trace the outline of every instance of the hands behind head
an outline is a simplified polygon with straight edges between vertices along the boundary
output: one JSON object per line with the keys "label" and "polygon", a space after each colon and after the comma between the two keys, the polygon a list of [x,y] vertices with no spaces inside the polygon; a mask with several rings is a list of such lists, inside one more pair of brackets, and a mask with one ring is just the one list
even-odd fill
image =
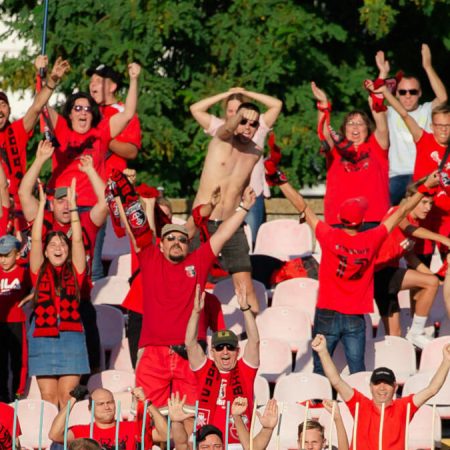
{"label": "hands behind head", "polygon": [[239,112],[241,119],[247,119],[249,122],[258,121],[259,115],[260,114],[256,111],[252,109],[243,108],[239,110]]}
{"label": "hands behind head", "polygon": [[128,65],[128,70],[130,79],[136,79],[138,78],[141,71],[141,66],[137,63],[134,62]]}

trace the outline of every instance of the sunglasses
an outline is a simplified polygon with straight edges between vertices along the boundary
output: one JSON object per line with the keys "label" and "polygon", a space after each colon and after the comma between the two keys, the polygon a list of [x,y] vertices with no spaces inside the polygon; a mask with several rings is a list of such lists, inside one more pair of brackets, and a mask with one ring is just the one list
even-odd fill
{"label": "sunglasses", "polygon": [[165,237],[166,240],[170,242],[177,241],[183,244],[187,244],[188,242],[188,238],[185,236],[179,236],[169,235]]}
{"label": "sunglasses", "polygon": [[92,112],[92,107],[90,106],[74,105],[73,108],[76,112],[80,112],[84,110],[86,112]]}
{"label": "sunglasses", "polygon": [[250,122],[247,118],[246,120],[245,118],[240,121],[240,125],[246,125],[248,123],[250,127],[255,128],[257,128],[259,125],[259,121],[252,121]]}
{"label": "sunglasses", "polygon": [[413,96],[415,96],[419,94],[419,90],[417,89],[399,89],[398,92],[400,96],[404,96],[408,93]]}
{"label": "sunglasses", "polygon": [[219,351],[223,351],[225,347],[228,351],[235,351],[237,347],[233,346],[234,345],[223,343],[225,344],[219,344],[214,347],[215,350],[221,352]]}

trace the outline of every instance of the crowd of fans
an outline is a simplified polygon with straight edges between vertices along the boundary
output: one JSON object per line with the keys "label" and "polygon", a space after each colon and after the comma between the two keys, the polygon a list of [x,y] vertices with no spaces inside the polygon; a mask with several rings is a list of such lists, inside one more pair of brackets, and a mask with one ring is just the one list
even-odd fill
{"label": "crowd of fans", "polygon": [[[371,400],[343,381],[331,358],[341,340],[351,374],[365,370],[366,314],[373,312],[374,297],[387,334],[401,336],[398,291],[411,288],[412,323],[405,337],[420,350],[433,339],[425,331],[425,324],[439,286],[447,271],[446,259],[450,240],[450,166],[449,158],[450,116],[445,87],[432,67],[430,48],[422,45],[422,62],[436,99],[420,105],[421,87],[417,77],[399,74],[389,79],[389,64],[381,51],[375,57],[380,77],[365,82],[372,117],[359,109],[346,114],[339,133],[330,125],[331,105],[324,90],[311,83],[318,110],[318,136],[328,165],[324,220],[320,220],[280,170],[281,152],[272,134],[269,139],[270,155],[264,160],[265,141],[283,108],[281,100],[238,87],[192,104],[192,115],[211,137],[191,215],[185,224],[172,223],[170,203],[153,187],[136,183],[136,174],[126,163],[136,157],[142,142],[137,114],[139,65],[128,66],[129,88],[124,105],[115,98],[123,77],[105,64],[89,70],[90,93],[78,92],[68,97],[61,114],[46,104],[71,65],[59,57],[49,71],[46,56],[37,57],[36,69],[49,75],[38,79],[37,95],[24,117],[11,123],[8,97],[0,91],[0,197],[2,208],[0,223],[0,400],[1,448],[10,448],[27,424],[18,424],[6,404],[24,395],[27,377],[36,376],[42,399],[59,407],[48,437],[56,444],[70,443],[70,448],[151,448],[153,442],[164,442],[169,434],[178,450],[193,444],[204,450],[234,443],[258,450],[266,449],[279,420],[276,400],[270,400],[261,414],[254,406],[254,382],[260,361],[258,328],[255,321],[260,308],[251,278],[252,268],[243,222],[251,223],[253,240],[264,217],[264,196],[276,185],[313,230],[322,250],[313,334],[314,373],[325,375],[355,418],[354,447],[404,449],[406,421],[443,386],[450,367],[450,345],[444,347],[442,361],[428,387],[413,395],[394,400],[397,384],[390,368],[375,368],[370,381]],[[117,237],[129,235],[132,254],[130,289],[123,306],[129,313],[127,333],[136,378],[134,422],[118,422],[113,394],[103,387],[89,393],[79,385],[82,377],[100,371],[101,347],[91,295],[92,282],[103,276],[101,253],[108,214]],[[204,289],[209,279],[231,275],[244,321],[247,341],[240,358],[239,337],[226,327],[219,300]],[[299,448],[323,448],[326,444],[323,426],[307,419],[298,427]],[[72,407],[88,395],[94,424],[65,427]],[[323,407],[332,413],[340,450],[350,448],[338,404],[323,398]],[[32,165],[26,170],[26,145],[39,119],[45,138],[39,143]],[[436,242],[445,265],[437,275],[429,269]],[[45,163],[51,159],[51,176],[45,187],[39,177]],[[224,118],[215,117],[207,109],[223,100]],[[208,328],[213,331],[209,359],[207,345]],[[262,428],[253,436],[255,414]],[[167,405],[170,422],[160,412]],[[255,101],[267,108],[262,114]]]}

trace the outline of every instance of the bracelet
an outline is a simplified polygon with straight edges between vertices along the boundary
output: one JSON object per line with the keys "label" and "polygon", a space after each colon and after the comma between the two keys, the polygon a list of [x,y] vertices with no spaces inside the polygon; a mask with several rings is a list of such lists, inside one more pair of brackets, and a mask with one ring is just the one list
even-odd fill
{"label": "bracelet", "polygon": [[327,111],[331,111],[332,107],[330,102],[327,102],[327,105],[325,107],[320,104],[322,103],[318,102],[316,104],[317,109],[322,112]]}
{"label": "bracelet", "polygon": [[78,208],[72,208],[74,209],[69,209],[69,212],[78,212]]}
{"label": "bracelet", "polygon": [[49,88],[48,89],[53,91],[56,87],[56,85],[52,87],[48,84],[47,83],[43,86],[45,87]]}
{"label": "bracelet", "polygon": [[247,308],[241,308],[239,309],[243,312],[247,311],[251,309],[251,307],[249,304]]}
{"label": "bracelet", "polygon": [[243,206],[242,201],[239,205],[239,208],[243,209],[244,211],[249,212],[249,208],[248,210],[247,208]]}
{"label": "bracelet", "polygon": [[71,220],[71,223],[80,222],[80,220],[78,219],[73,219],[75,220]]}

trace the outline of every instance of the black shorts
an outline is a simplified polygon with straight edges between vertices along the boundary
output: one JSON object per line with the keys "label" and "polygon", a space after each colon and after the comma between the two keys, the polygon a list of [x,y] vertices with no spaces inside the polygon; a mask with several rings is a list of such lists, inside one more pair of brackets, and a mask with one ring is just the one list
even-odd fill
{"label": "black shorts", "polygon": [[[248,242],[244,230],[244,226],[243,223],[226,243],[222,249],[219,256],[219,261],[223,268],[231,274],[242,272],[251,272],[252,268],[250,259]],[[209,220],[208,223],[208,230],[211,236],[216,232],[222,221]]]}
{"label": "black shorts", "polygon": [[398,293],[401,289],[401,286],[405,275],[408,269],[391,267],[387,267],[374,273],[374,294],[376,303],[379,310],[380,316],[385,317],[391,316],[395,313],[400,311],[400,308],[398,300]]}

